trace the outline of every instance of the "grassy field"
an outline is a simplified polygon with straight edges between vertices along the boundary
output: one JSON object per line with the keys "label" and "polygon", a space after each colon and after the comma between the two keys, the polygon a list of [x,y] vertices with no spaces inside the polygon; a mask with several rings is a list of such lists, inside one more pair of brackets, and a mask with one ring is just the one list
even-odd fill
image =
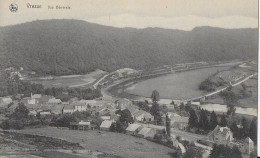
{"label": "grassy field", "polygon": [[50,137],[62,139],[71,142],[75,143],[79,143],[80,145],[86,149],[89,149],[93,151],[98,151],[119,156],[124,157],[131,158],[164,158],[171,157],[167,154],[170,152],[173,152],[174,150],[170,148],[151,142],[142,138],[138,138],[128,135],[116,133],[109,132],[89,131],[85,131],[65,130],[49,127],[45,128],[28,129],[16,131],[27,134],[33,134],[42,135]]}
{"label": "grassy field", "polygon": [[86,149],[79,145],[79,143],[72,143],[65,140],[49,137],[36,135],[26,134],[14,132],[0,131],[0,158],[121,158],[121,157],[110,154]]}
{"label": "grassy field", "polygon": [[46,88],[53,87],[67,87],[71,88],[78,87],[86,87],[90,86],[93,82],[104,74],[107,73],[101,70],[96,70],[88,74],[82,75],[76,75],[60,76],[56,76],[52,79],[43,79],[39,77],[37,78],[29,79],[32,83],[36,83],[41,84]]}
{"label": "grassy field", "polygon": [[[247,91],[251,91],[252,92],[252,96],[247,98],[239,99],[239,103],[238,106],[242,107],[253,108],[257,108],[258,106],[258,80],[256,78],[252,78],[244,82],[244,83],[246,87]],[[225,104],[223,100],[220,96],[216,96],[215,98],[207,100],[211,103],[221,104]],[[235,93],[239,95],[242,90],[243,89],[241,85],[239,85],[235,87],[234,86],[233,90]]]}

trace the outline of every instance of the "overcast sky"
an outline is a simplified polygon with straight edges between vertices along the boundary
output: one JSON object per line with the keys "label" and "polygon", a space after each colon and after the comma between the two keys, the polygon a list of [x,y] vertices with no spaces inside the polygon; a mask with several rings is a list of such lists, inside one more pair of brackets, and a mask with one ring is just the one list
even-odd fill
{"label": "overcast sky", "polygon": [[[227,28],[248,28],[246,27],[254,28],[258,27],[258,0],[26,0],[0,0],[0,26],[12,25],[40,19],[78,19],[109,26],[120,27],[132,27],[137,28],[154,27],[158,27],[174,29],[190,30],[197,26],[213,26]],[[65,6],[69,6],[73,9],[67,10],[48,9],[48,5],[56,7],[56,5]],[[30,9],[26,7],[27,3],[43,5],[41,9]],[[11,12],[8,7],[13,3],[18,4],[18,12]]]}

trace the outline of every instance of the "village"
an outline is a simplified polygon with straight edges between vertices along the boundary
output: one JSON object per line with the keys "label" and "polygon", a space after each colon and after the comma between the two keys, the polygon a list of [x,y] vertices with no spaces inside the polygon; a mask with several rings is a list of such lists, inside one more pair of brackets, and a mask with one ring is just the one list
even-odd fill
{"label": "village", "polygon": [[[236,140],[231,129],[225,123],[225,126],[220,126],[217,120],[216,126],[207,134],[195,133],[194,128],[191,128],[192,124],[191,111],[201,111],[198,106],[201,102],[182,102],[160,103],[159,93],[155,90],[152,94],[150,101],[145,100],[141,101],[131,100],[124,98],[117,98],[109,99],[101,97],[93,100],[88,100],[73,98],[66,102],[63,102],[53,96],[38,94],[32,94],[28,97],[23,97],[20,95],[20,100],[13,100],[12,97],[0,97],[1,111],[8,109],[7,111],[11,114],[16,112],[19,106],[27,107],[29,116],[37,118],[41,121],[41,125],[54,126],[63,130],[70,130],[85,131],[92,130],[122,133],[145,139],[164,145],[168,146],[180,152],[180,155],[185,155],[186,152],[190,152],[189,149],[193,148],[200,152],[203,157],[209,157],[209,156],[213,149],[214,145],[228,145],[230,148],[237,147],[244,157],[248,157],[254,152],[255,148],[254,142],[248,136],[240,140]],[[3,122],[8,119],[5,114],[1,113],[2,128],[17,128],[10,123],[5,127]],[[236,125],[240,128],[244,128],[240,125]],[[19,127],[16,129],[21,129],[25,127]]]}
{"label": "village", "polygon": [[[21,134],[24,130],[28,134],[32,134],[34,129],[41,129],[46,132],[53,130],[57,130],[57,132],[81,132],[87,136],[89,131],[108,133],[116,133],[122,135],[126,135],[145,140],[164,146],[173,151],[167,154],[171,157],[182,157],[187,158],[196,155],[203,158],[220,156],[218,150],[230,153],[230,157],[239,157],[248,158],[253,156],[256,152],[256,120],[254,116],[249,116],[237,113],[234,106],[230,106],[227,112],[209,110],[205,106],[211,105],[207,100],[217,96],[219,92],[228,105],[237,105],[236,96],[231,89],[252,78],[255,80],[255,71],[242,70],[243,73],[233,73],[239,70],[240,66],[252,65],[252,61],[234,63],[239,65],[236,69],[224,74],[221,71],[218,75],[226,77],[230,84],[227,84],[203,96],[195,98],[179,100],[173,99],[162,99],[158,91],[156,90],[151,91],[151,97],[140,97],[135,99],[113,96],[108,90],[109,88],[124,82],[135,79],[148,76],[150,75],[128,68],[122,69],[106,74],[100,75],[92,84],[92,88],[74,88],[72,87],[68,89],[59,87],[45,88],[41,85],[24,81],[22,74],[23,70],[17,71],[14,68],[4,71],[3,76],[10,76],[5,78],[7,88],[3,87],[2,94],[14,94],[8,96],[0,97],[0,124],[1,131],[7,132],[14,131]],[[181,69],[190,70],[192,63],[181,64]],[[204,62],[195,63],[199,69],[209,65]],[[243,86],[244,90],[243,95],[248,93],[244,84]],[[150,74],[159,73],[155,69]],[[226,100],[225,95],[230,95]],[[184,70],[177,69],[179,72]],[[172,70],[168,72],[173,73]],[[55,136],[52,138],[59,138]],[[47,80],[53,80],[53,78]]]}

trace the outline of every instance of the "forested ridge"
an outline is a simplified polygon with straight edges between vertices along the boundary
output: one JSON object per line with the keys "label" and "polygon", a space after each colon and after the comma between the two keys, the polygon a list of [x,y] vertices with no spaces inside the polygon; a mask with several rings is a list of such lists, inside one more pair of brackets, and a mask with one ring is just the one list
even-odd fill
{"label": "forested ridge", "polygon": [[155,67],[168,64],[173,64],[186,62],[207,61],[225,61],[235,59],[244,59],[257,57],[258,47],[258,33],[257,29],[225,29],[209,27],[200,27],[196,28],[191,31],[186,31],[155,28],[138,29],[130,28],[117,28],[99,25],[77,20],[37,20],[39,21],[30,22],[12,26],[0,27],[0,69],[11,67],[22,67],[26,70],[32,70],[39,74],[44,75],[52,74],[53,75],[86,73],[94,70],[98,68],[107,71],[112,71],[121,68],[127,67],[135,69],[143,69]]}

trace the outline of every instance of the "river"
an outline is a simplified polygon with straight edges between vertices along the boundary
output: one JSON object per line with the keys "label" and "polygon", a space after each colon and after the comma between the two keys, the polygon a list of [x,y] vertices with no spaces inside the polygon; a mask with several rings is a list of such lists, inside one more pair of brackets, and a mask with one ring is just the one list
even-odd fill
{"label": "river", "polygon": [[175,73],[153,78],[147,80],[141,81],[129,87],[124,91],[131,94],[142,96],[145,97],[150,97],[153,90],[157,90],[160,94],[161,98],[176,99],[188,99],[197,97],[206,94],[206,92],[204,91],[199,90],[199,84],[211,75],[217,72],[218,71],[226,70],[230,68],[230,66],[225,66],[227,67],[215,67],[199,69],[194,70]]}

